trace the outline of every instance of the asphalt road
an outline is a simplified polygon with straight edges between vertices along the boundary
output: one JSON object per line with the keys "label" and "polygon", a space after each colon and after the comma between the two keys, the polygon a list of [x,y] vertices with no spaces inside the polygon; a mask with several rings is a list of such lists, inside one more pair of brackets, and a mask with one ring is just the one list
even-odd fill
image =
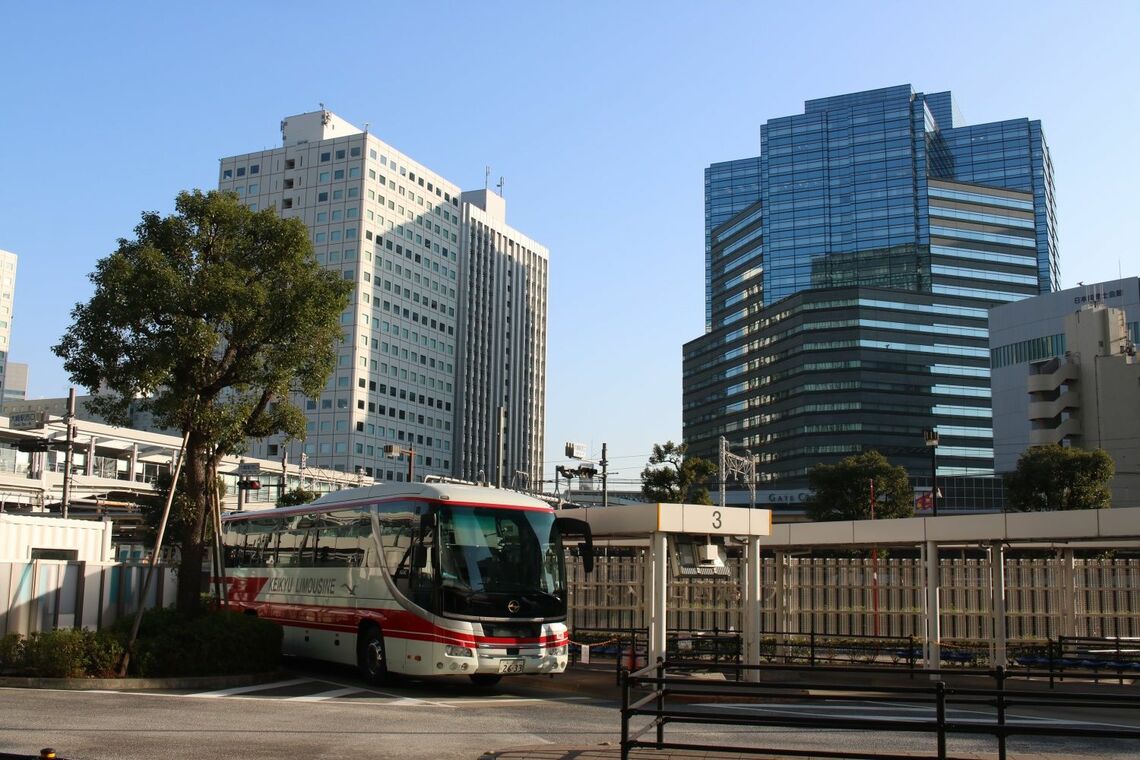
{"label": "asphalt road", "polygon": [[[66,760],[115,760],[228,758],[288,760],[366,758],[477,760],[486,752],[510,750],[509,758],[549,756],[519,753],[519,747],[616,749],[621,724],[617,704],[609,697],[555,690],[547,678],[506,680],[501,688],[489,693],[461,681],[442,684],[405,683],[382,689],[370,689],[350,671],[317,664],[301,664],[277,682],[250,687],[209,691],[104,692],[0,689],[0,752],[35,754],[43,747],[52,747]],[[928,735],[863,732],[853,734],[827,730],[751,729],[669,726],[667,739],[699,743],[724,742],[815,750],[855,749],[931,754],[934,740]],[[1094,758],[1102,760],[1140,759],[1140,748],[1132,742],[1031,737],[1011,743],[1011,758]],[[814,714],[822,716],[915,717],[914,708],[905,704],[871,706],[838,699],[823,704],[799,705],[794,700],[774,705],[720,704],[707,707],[713,712]],[[952,738],[953,754],[978,757],[994,756],[992,739],[968,736]],[[1043,725],[1070,720],[1072,716],[1039,714],[1029,718]],[[1117,721],[1113,716],[1093,716],[1084,720]]]}

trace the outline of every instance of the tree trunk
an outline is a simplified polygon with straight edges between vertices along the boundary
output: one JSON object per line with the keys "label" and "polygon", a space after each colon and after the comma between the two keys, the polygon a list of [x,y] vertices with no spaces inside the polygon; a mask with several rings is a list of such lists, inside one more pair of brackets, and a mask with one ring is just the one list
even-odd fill
{"label": "tree trunk", "polygon": [[207,447],[203,438],[192,434],[187,447],[184,469],[185,496],[193,505],[190,517],[190,528],[181,547],[181,557],[178,582],[177,606],[180,612],[193,613],[199,609],[201,602],[201,594],[204,587],[203,578],[203,562],[205,554],[204,529],[209,507],[209,489],[214,486],[209,473]]}

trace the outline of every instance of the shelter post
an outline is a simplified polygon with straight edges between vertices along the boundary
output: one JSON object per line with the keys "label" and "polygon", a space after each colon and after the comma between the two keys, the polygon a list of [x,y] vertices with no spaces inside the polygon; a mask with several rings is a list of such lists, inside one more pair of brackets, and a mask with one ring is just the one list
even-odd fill
{"label": "shelter post", "polygon": [[989,545],[989,560],[992,627],[990,668],[1007,666],[1007,638],[1004,560],[1004,545],[997,540]]}
{"label": "shelter post", "polygon": [[925,631],[926,635],[925,656],[925,668],[933,670],[939,669],[941,663],[940,642],[940,631],[939,558],[938,545],[934,540],[924,542],[923,560],[925,565]]}
{"label": "shelter post", "polygon": [[761,609],[760,602],[762,575],[760,544],[756,536],[749,536],[746,545],[746,555],[741,569],[744,576],[742,586],[745,593],[744,608],[744,618],[742,626],[744,663],[748,668],[746,675],[746,681],[759,681],[759,672],[757,668],[760,663],[761,630],[760,619]]}

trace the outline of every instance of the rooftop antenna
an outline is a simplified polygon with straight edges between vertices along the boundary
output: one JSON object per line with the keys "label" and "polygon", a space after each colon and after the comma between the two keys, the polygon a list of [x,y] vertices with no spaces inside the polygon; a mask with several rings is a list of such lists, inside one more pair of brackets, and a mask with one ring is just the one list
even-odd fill
{"label": "rooftop antenna", "polygon": [[485,165],[485,191],[489,189],[489,181],[491,170],[490,165]]}
{"label": "rooftop antenna", "polygon": [[498,193],[502,198],[504,189],[505,179],[501,174],[497,185]]}

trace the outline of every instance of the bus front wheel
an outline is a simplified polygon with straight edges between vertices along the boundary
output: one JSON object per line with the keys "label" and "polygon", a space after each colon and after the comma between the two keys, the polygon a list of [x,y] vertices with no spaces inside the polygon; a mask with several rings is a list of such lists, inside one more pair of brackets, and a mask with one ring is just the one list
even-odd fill
{"label": "bus front wheel", "polygon": [[357,649],[358,667],[363,677],[370,683],[374,685],[380,685],[386,681],[388,673],[383,638],[380,629],[376,626],[371,624],[363,627],[358,635]]}

